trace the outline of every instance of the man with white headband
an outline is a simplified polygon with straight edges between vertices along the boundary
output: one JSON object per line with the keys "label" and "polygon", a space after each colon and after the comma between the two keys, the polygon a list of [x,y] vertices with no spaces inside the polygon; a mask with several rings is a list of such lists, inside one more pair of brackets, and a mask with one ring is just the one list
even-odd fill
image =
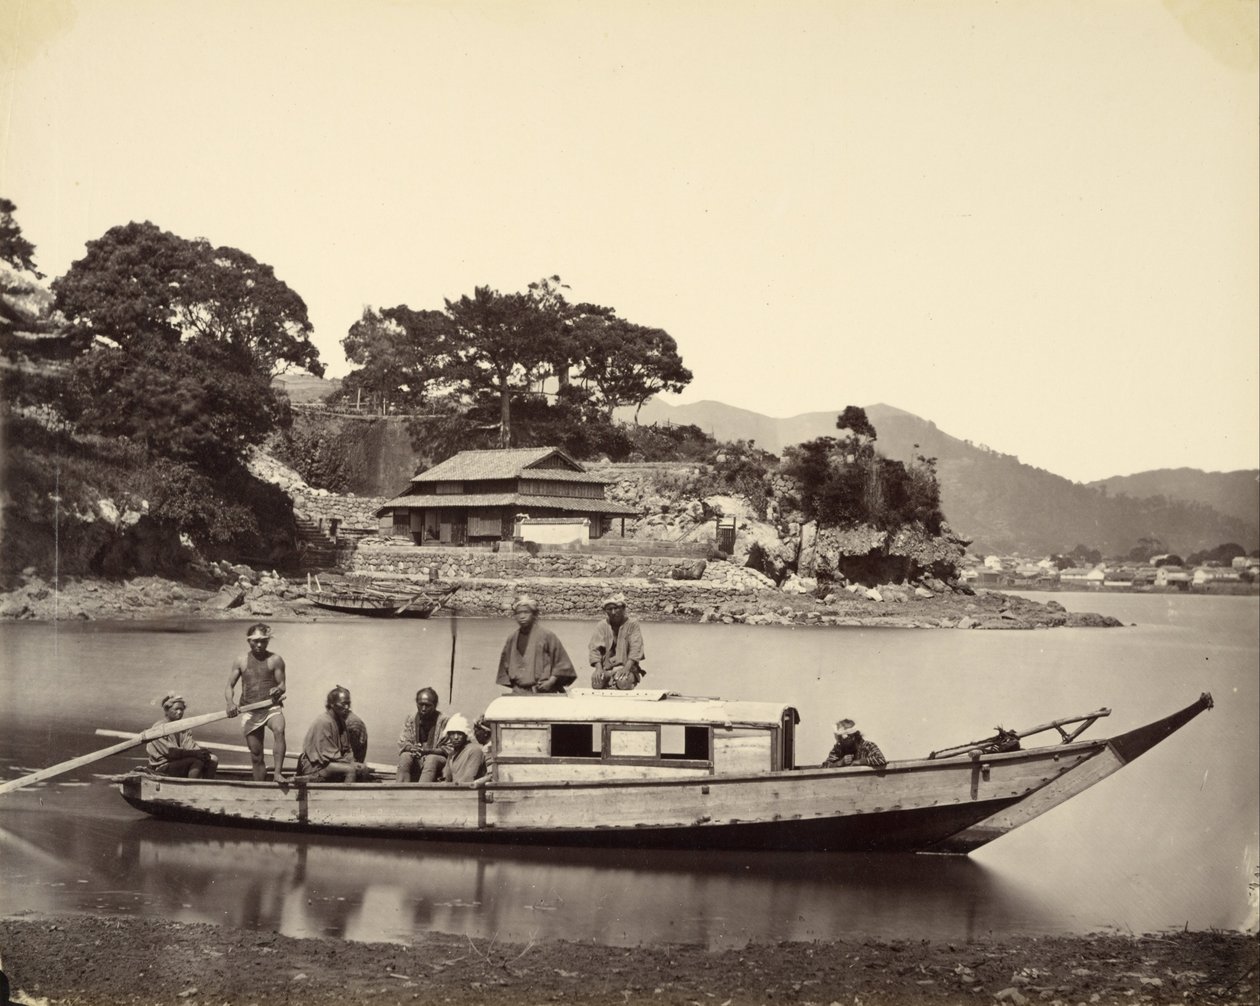
{"label": "man with white headband", "polygon": [[271,699],[277,704],[246,713],[242,721],[242,730],[250,751],[253,778],[259,782],[266,778],[264,728],[271,730],[275,780],[281,778],[286,751],[285,722],[281,702],[285,693],[285,664],[282,657],[269,651],[272,630],[264,623],[256,623],[247,630],[248,651],[234,659],[225,691],[228,715],[239,716],[239,706],[232,696],[238,679],[241,683],[240,706]]}

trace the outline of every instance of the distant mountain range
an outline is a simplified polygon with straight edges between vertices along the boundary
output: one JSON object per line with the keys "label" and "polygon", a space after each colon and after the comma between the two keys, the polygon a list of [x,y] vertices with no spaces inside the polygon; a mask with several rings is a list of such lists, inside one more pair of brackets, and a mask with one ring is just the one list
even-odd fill
{"label": "distant mountain range", "polygon": [[[1188,553],[1234,541],[1249,551],[1260,546],[1260,470],[1212,473],[1189,469],[1152,471],[1083,485],[1023,463],[1016,458],[948,435],[931,422],[889,405],[875,404],[865,409],[878,434],[877,447],[888,457],[909,462],[917,453],[937,459],[944,512],[954,531],[973,542],[973,551],[1040,555],[1068,551],[1081,543],[1109,555],[1127,554],[1144,536],[1158,538],[1169,550]],[[836,433],[835,421],[840,409],[779,419],[712,401],[673,406],[654,399],[643,406],[639,421],[695,425],[720,440],[751,440],[779,455],[785,446]]]}

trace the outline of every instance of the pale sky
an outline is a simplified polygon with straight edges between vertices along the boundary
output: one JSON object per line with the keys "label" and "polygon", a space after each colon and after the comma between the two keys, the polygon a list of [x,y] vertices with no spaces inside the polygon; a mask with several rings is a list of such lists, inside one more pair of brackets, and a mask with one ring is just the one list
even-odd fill
{"label": "pale sky", "polygon": [[1255,0],[688,2],[204,2],[0,0],[0,183],[46,275],[61,275],[109,227],[147,218],[172,233],[238,247],[267,263],[305,300],[330,377],[347,372],[340,342],[365,305],[434,308],[485,283],[506,292],[558,273],[572,294],[673,334],[696,380],[675,403],[711,399],[775,416],[885,402],[934,421],[942,429],[1079,481],[1167,466],[1225,470],[1260,467],[1260,32]]}

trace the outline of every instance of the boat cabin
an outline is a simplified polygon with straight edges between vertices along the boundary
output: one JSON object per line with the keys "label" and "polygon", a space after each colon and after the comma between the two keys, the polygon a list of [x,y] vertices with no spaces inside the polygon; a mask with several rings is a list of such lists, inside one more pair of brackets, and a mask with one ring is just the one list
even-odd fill
{"label": "boat cabin", "polygon": [[485,719],[492,731],[495,782],[588,781],[607,779],[655,779],[710,775],[749,775],[794,768],[794,729],[800,718],[793,707],[769,702],[730,701],[714,698],[682,696],[661,690],[641,689],[630,691],[572,689],[563,695],[510,695],[497,698],[486,710]]}

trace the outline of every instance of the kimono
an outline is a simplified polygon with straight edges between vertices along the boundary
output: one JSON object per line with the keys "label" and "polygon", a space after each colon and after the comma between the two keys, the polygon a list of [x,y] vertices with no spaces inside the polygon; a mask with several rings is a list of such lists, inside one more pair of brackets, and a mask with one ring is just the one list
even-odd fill
{"label": "kimono", "polygon": [[554,691],[559,691],[576,679],[576,671],[561,642],[555,634],[536,623],[527,635],[524,653],[519,652],[517,646],[520,631],[513,632],[508,638],[501,653],[496,683],[511,687],[518,692],[533,692],[535,685],[554,675],[558,680]]}
{"label": "kimono", "polygon": [[345,727],[337,721],[332,712],[327,710],[313,721],[304,739],[298,765],[298,773],[302,775],[315,774],[334,762],[352,763],[353,758],[352,747]]}

